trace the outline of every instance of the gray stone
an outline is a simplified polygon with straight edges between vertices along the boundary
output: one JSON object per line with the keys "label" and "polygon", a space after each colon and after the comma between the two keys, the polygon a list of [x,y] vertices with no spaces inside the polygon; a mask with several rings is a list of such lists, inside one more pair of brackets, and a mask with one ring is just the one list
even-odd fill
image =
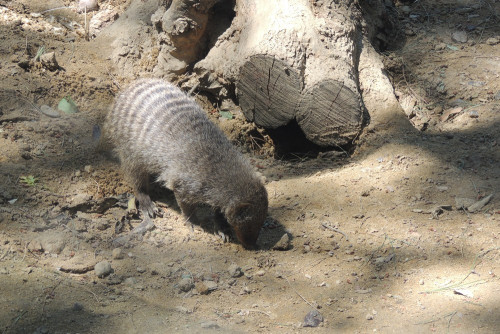
{"label": "gray stone", "polygon": [[456,31],[452,33],[452,40],[459,43],[466,43],[468,39],[467,34],[465,31]]}
{"label": "gray stone", "polygon": [[228,269],[229,275],[234,278],[236,278],[242,276],[243,274],[240,267],[235,264],[231,264]]}
{"label": "gray stone", "polygon": [[192,279],[188,278],[182,278],[178,283],[177,285],[180,291],[185,292],[187,292],[191,290],[194,286]]}
{"label": "gray stone", "polygon": [[94,270],[96,274],[99,278],[102,278],[110,274],[113,270],[110,263],[107,261],[101,261],[95,265]]}
{"label": "gray stone", "polygon": [[290,238],[288,234],[286,232],[280,239],[273,247],[272,249],[275,250],[283,250],[281,251],[288,250],[290,247]]}
{"label": "gray stone", "polygon": [[42,54],[39,58],[40,61],[44,67],[51,71],[54,71],[58,69],[59,67],[58,63],[55,56],[55,52],[49,52],[51,53],[46,53]]}
{"label": "gray stone", "polygon": [[322,321],[323,323],[323,316],[316,310],[311,310],[305,317],[303,327],[317,327]]}
{"label": "gray stone", "polygon": [[201,328],[210,329],[218,329],[219,327],[219,326],[216,322],[212,321],[205,321],[207,322],[203,322],[200,324]]}
{"label": "gray stone", "polygon": [[115,259],[123,259],[123,252],[121,248],[115,248],[114,250],[113,248],[112,254],[112,258]]}
{"label": "gray stone", "polygon": [[45,115],[52,118],[59,118],[60,116],[59,112],[53,108],[47,105],[43,105],[40,107],[40,111]]}

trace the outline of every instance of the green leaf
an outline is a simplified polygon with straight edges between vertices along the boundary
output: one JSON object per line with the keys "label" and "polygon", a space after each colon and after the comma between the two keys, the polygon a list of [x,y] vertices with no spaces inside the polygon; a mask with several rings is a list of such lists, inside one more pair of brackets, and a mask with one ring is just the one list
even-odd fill
{"label": "green leaf", "polygon": [[25,184],[28,186],[33,186],[38,182],[38,178],[37,178],[32,175],[27,175],[29,176],[20,176],[20,182]]}
{"label": "green leaf", "polygon": [[60,101],[58,105],[58,109],[62,111],[67,114],[72,114],[78,112],[78,108],[76,104],[71,98],[70,96],[67,96],[60,100]]}
{"label": "green leaf", "polygon": [[222,118],[229,119],[229,120],[233,119],[233,114],[231,112],[227,111],[219,111],[219,113]]}

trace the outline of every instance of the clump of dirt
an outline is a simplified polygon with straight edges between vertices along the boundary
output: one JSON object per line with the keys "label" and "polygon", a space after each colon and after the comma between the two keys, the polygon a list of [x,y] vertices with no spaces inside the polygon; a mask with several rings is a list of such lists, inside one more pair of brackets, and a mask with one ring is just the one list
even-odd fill
{"label": "clump of dirt", "polygon": [[[97,150],[92,132],[110,106],[116,93],[131,79],[116,74],[121,66],[100,55],[110,45],[102,38],[87,40],[84,14],[76,14],[77,1],[12,1],[0,1],[0,70],[3,74],[0,89],[0,305],[0,327],[4,333],[129,332],[333,332],[423,332],[492,333],[500,331],[499,304],[500,170],[499,131],[500,112],[498,3],[490,1],[423,1],[397,6],[408,40],[403,48],[387,55],[387,63],[402,107],[417,130],[410,132],[395,128],[380,134],[375,129],[364,133],[356,150],[348,155],[327,151],[314,158],[275,160],[271,135],[245,122],[234,106],[218,105],[203,97],[202,104],[235,143],[247,151],[253,164],[265,176],[270,204],[269,216],[259,238],[260,251],[250,251],[199,228],[187,227],[171,193],[164,191],[155,196],[163,217],[154,218],[155,227],[142,235],[129,233],[141,223],[130,206],[130,188],[111,155]],[[128,1],[102,1],[97,12],[87,13],[87,21],[106,9],[122,13]],[[49,68],[37,57],[53,52],[59,68]],[[63,99],[71,100],[78,111],[72,114],[57,109]],[[134,64],[147,72],[149,59],[140,58]],[[74,8],[45,11],[62,6]],[[130,51],[122,57],[135,57]]]}

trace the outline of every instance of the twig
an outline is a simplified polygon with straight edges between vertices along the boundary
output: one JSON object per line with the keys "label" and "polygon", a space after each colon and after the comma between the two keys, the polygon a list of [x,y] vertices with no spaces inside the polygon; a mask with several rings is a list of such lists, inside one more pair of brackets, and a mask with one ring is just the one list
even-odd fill
{"label": "twig", "polygon": [[453,284],[451,284],[441,288],[419,292],[419,294],[430,293],[442,291],[455,288],[472,286],[474,284],[484,284],[488,282],[488,280],[481,279],[479,280],[474,281],[467,283],[460,282]]}
{"label": "twig", "polygon": [[84,290],[91,293],[94,297],[99,304],[100,302],[100,301],[97,295],[92,291],[90,289],[84,288]]}
{"label": "twig", "polygon": [[99,196],[99,192],[100,188],[99,184],[96,180],[92,178],[92,180],[96,183],[97,187],[97,191],[96,192],[97,196]]}
{"label": "twig", "polygon": [[245,310],[249,312],[261,313],[267,315],[269,317],[270,317],[272,316],[268,313],[270,312],[266,312],[261,310],[253,310],[247,309],[249,310]]}
{"label": "twig", "polygon": [[63,6],[59,7],[50,9],[40,12],[40,14],[44,14],[44,13],[53,11],[61,9],[68,9],[77,8],[74,6]]}
{"label": "twig", "polygon": [[25,247],[24,249],[23,256],[20,262],[23,262],[26,256],[28,243],[25,243]]}
{"label": "twig", "polygon": [[345,237],[346,241],[349,241],[349,239],[347,235],[342,231],[336,228],[330,226],[324,223],[322,223],[322,226],[333,231],[341,234]]}
{"label": "twig", "polygon": [[456,311],[452,313],[448,322],[447,330],[448,334],[450,329],[451,323],[451,321],[454,316],[457,312],[458,311]]}
{"label": "twig", "polygon": [[95,264],[91,265],[89,265],[84,267],[78,268],[59,267],[58,270],[66,273],[79,274],[83,274],[88,272],[94,270]]}
{"label": "twig", "polygon": [[85,38],[88,42],[89,39],[89,36],[87,28],[87,7],[85,4],[85,13],[84,11],[85,17]]}
{"label": "twig", "polygon": [[9,250],[8,248],[5,253],[0,257],[0,260],[2,260],[11,252],[12,246],[9,246]]}
{"label": "twig", "polygon": [[293,287],[287,277],[284,277],[287,282],[293,291],[305,302],[313,309],[317,309],[308,301],[294,288]]}
{"label": "twig", "polygon": [[107,68],[108,75],[112,78],[111,79],[115,85],[116,85],[119,90],[120,88],[120,86],[114,77],[111,73],[109,68]]}

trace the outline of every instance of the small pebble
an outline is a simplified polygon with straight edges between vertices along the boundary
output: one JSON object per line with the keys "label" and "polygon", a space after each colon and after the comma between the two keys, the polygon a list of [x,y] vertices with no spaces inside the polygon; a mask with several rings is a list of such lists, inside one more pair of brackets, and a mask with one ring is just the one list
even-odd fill
{"label": "small pebble", "polygon": [[137,272],[142,273],[146,272],[146,269],[142,267],[138,267],[136,268]]}
{"label": "small pebble", "polygon": [[112,268],[110,263],[107,261],[101,261],[95,265],[94,270],[96,274],[99,278],[102,278],[106,276],[112,272]]}
{"label": "small pebble", "polygon": [[273,250],[277,250],[284,251],[289,249],[290,247],[290,238],[288,234],[286,232],[280,239],[272,248]]}
{"label": "small pebble", "polygon": [[491,45],[495,45],[499,43],[500,43],[500,39],[498,38],[491,37],[486,40],[486,44]]}
{"label": "small pebble", "polygon": [[264,270],[260,270],[256,272],[256,275],[259,276],[264,276],[265,275],[265,271]]}
{"label": "small pebble", "polygon": [[366,320],[373,320],[374,318],[372,314],[367,314],[366,316]]}
{"label": "small pebble", "polygon": [[137,284],[137,279],[134,277],[129,277],[124,280],[124,284],[129,285],[129,286]]}
{"label": "small pebble", "polygon": [[83,305],[77,302],[76,301],[73,305],[72,310],[75,311],[79,311],[83,310],[84,306],[83,308]]}
{"label": "small pebble", "polygon": [[323,316],[316,310],[312,310],[305,316],[304,320],[303,327],[317,327],[322,321],[323,323]]}
{"label": "small pebble", "polygon": [[452,40],[459,43],[466,43],[468,39],[467,34],[465,31],[456,31],[452,33]]}
{"label": "small pebble", "polygon": [[80,0],[78,4],[77,12],[80,13],[85,13],[85,11],[87,12],[94,11],[98,10],[99,6],[98,5],[98,1],[96,0]]}
{"label": "small pebble", "polygon": [[180,291],[185,292],[187,292],[191,290],[194,286],[194,285],[191,279],[189,278],[184,278],[180,280],[177,285]]}
{"label": "small pebble", "polygon": [[123,259],[123,252],[121,248],[115,248],[114,250],[113,248],[112,254],[112,258],[115,259]]}
{"label": "small pebble", "polygon": [[233,264],[229,266],[228,271],[230,276],[234,278],[236,278],[242,276],[243,274],[240,267],[235,264]]}
{"label": "small pebble", "polygon": [[40,107],[40,111],[45,115],[52,118],[56,118],[60,117],[60,115],[58,111],[47,105],[43,105]]}
{"label": "small pebble", "polygon": [[203,322],[200,324],[201,328],[210,329],[218,329],[219,327],[219,326],[216,322],[212,321],[205,321],[207,322]]}
{"label": "small pebble", "polygon": [[84,171],[87,173],[91,173],[93,170],[91,165],[87,165],[84,167]]}

